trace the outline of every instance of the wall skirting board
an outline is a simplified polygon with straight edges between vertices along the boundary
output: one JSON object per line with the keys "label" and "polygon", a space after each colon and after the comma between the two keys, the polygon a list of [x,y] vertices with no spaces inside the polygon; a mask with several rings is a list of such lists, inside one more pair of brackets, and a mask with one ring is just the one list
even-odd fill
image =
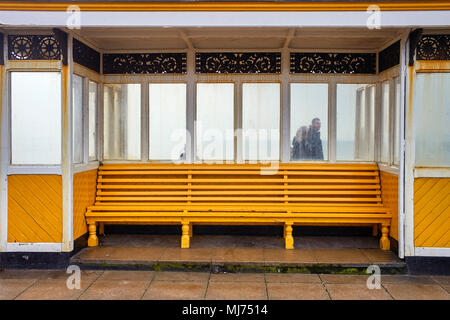
{"label": "wall skirting board", "polygon": [[437,257],[415,256],[413,257],[407,257],[405,258],[407,265],[409,275],[410,274],[425,274],[446,275],[450,275],[450,257]]}
{"label": "wall skirting board", "polygon": [[70,262],[70,256],[73,254],[70,252],[2,252],[0,255],[0,268],[11,269],[60,269],[67,268]]}

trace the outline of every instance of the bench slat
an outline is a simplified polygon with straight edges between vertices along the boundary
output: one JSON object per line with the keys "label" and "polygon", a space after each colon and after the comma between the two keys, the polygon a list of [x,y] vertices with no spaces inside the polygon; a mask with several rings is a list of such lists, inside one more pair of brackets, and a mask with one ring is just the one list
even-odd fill
{"label": "bench slat", "polygon": [[167,189],[177,189],[175,190],[190,189],[225,190],[248,190],[246,189],[254,190],[277,189],[308,190],[331,189],[357,189],[378,190],[381,188],[379,184],[367,185],[329,185],[331,184],[323,185],[274,185],[200,185],[193,185],[189,186],[185,184],[179,185],[131,185],[132,184],[124,185],[119,185],[115,184],[113,185],[97,184],[97,190],[120,189],[158,189],[162,190]]}
{"label": "bench slat", "polygon": [[120,191],[116,192],[112,191],[100,191],[96,194],[100,196],[155,196],[178,195],[189,195],[193,196],[200,195],[281,195],[351,195],[380,195],[381,191],[376,191],[344,190],[346,191],[338,190],[318,190],[296,191],[270,190],[272,191],[262,190],[254,191],[250,190],[242,191],[231,190],[217,191],[191,191],[187,190],[185,191]]}
{"label": "bench slat", "polygon": [[[190,172],[188,170],[158,171],[149,170],[143,171],[128,170],[126,171],[110,171],[100,170],[98,174],[102,176],[107,175],[189,175],[187,174],[197,175],[260,175],[260,170],[256,171],[242,171],[230,170],[225,172],[223,171],[215,171],[207,170],[203,171],[197,170]],[[286,173],[289,175],[320,176],[324,175],[329,176],[378,176],[378,172],[374,171],[336,171],[292,171]],[[283,171],[280,170],[272,174],[277,176],[284,175]]]}
{"label": "bench slat", "polygon": [[[128,183],[150,183],[154,182],[179,183],[185,183],[189,182],[194,183],[204,182],[213,183],[234,183],[238,182],[247,183],[283,183],[286,181],[284,179],[276,178],[271,179],[263,178],[244,179],[236,178],[221,178],[208,179],[194,178],[190,179],[186,178],[152,178],[154,179],[146,178],[104,178],[100,177],[97,182],[105,183],[109,183],[124,182],[124,180]],[[378,178],[374,179],[289,179],[288,182],[291,183],[353,183],[376,184],[380,182]]]}

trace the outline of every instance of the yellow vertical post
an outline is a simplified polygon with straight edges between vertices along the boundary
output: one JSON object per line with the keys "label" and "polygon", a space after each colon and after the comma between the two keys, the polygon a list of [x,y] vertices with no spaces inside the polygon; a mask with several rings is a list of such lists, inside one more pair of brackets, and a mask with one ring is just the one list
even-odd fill
{"label": "yellow vertical post", "polygon": [[389,231],[389,225],[385,224],[383,224],[381,228],[381,233],[382,233],[380,241],[380,248],[383,250],[390,250],[390,241],[388,237]]}
{"label": "yellow vertical post", "polygon": [[189,229],[190,229],[189,222],[185,221],[183,221],[182,224],[182,231],[181,244],[181,248],[189,248],[190,244]]}
{"label": "yellow vertical post", "polygon": [[[191,190],[192,182],[192,171],[190,170],[188,170],[188,188],[187,190],[188,194],[187,199],[188,197],[187,203],[190,204],[191,202],[191,198],[192,188]],[[193,226],[191,223],[189,226],[189,237],[192,238],[193,234]]]}
{"label": "yellow vertical post", "polygon": [[292,225],[294,223],[290,222],[286,222],[285,225],[285,249],[293,249],[294,247],[294,240],[292,234],[293,230]]}
{"label": "yellow vertical post", "polygon": [[[4,52],[4,37],[3,33],[0,33],[0,147],[0,158],[2,163],[4,155],[3,156],[1,151],[5,148],[1,146],[3,138],[2,132],[5,128],[1,127],[7,122],[2,120],[4,115],[3,108],[7,108],[3,101],[6,101],[4,86],[6,85],[5,77]],[[5,203],[7,198],[3,196],[4,194],[3,189],[5,188],[4,184],[6,183],[6,172],[3,172],[4,165],[2,164],[0,167],[0,175],[1,179],[0,186],[0,252],[4,251],[6,250],[7,228],[7,215]]]}
{"label": "yellow vertical post", "polygon": [[89,234],[88,241],[88,245],[89,247],[93,247],[98,246],[98,238],[96,232],[96,223],[94,222],[95,223],[90,223],[88,228]]}

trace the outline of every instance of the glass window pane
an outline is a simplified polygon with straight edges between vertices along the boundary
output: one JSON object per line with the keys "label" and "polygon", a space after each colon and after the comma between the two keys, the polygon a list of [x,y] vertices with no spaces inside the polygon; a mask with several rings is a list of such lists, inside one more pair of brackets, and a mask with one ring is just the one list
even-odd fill
{"label": "glass window pane", "polygon": [[140,84],[105,84],[104,89],[104,159],[141,160],[141,91]]}
{"label": "glass window pane", "polygon": [[366,99],[365,112],[367,115],[365,126],[366,125],[368,131],[366,133],[367,140],[364,144],[364,155],[361,156],[361,159],[372,161],[376,160],[374,156],[375,146],[375,101],[376,85],[370,85],[366,88],[367,94]]}
{"label": "glass window pane", "polygon": [[31,165],[37,164],[48,165],[61,164],[61,82],[60,73],[54,72],[11,72],[11,148],[12,164]]}
{"label": "glass window pane", "polygon": [[324,160],[328,159],[328,151],[327,147],[328,143],[328,84],[307,84],[293,83],[291,87],[290,95],[291,99],[291,110],[290,114],[291,120],[290,130],[291,144],[291,160]]}
{"label": "glass window pane", "polygon": [[393,162],[395,165],[399,165],[400,159],[400,129],[401,125],[400,120],[401,96],[400,87],[400,79],[401,78],[397,77],[394,79],[395,87],[395,93],[394,116],[394,126],[393,130],[394,134],[393,144],[394,142],[393,151]]}
{"label": "glass window pane", "polygon": [[186,138],[186,84],[149,84],[149,158],[155,160],[174,160],[184,159]]}
{"label": "glass window pane", "polygon": [[374,126],[374,107],[375,87],[361,84],[337,84],[337,107],[336,124],[337,128],[336,145],[336,156],[337,160],[357,160],[368,161],[373,160]]}
{"label": "glass window pane", "polygon": [[416,166],[439,167],[450,166],[450,131],[449,127],[450,119],[450,87],[450,73],[421,73],[417,75],[414,91],[415,95],[414,111],[415,131],[415,148]]}
{"label": "glass window pane", "polygon": [[88,141],[89,145],[89,161],[97,160],[97,102],[97,90],[98,86],[96,82],[89,81],[89,102],[88,106],[89,118],[89,137]]}
{"label": "glass window pane", "polygon": [[389,155],[390,151],[389,140],[389,125],[390,121],[389,112],[389,81],[382,82],[382,87],[381,120],[381,155],[380,160],[385,163],[389,163]]}
{"label": "glass window pane", "polygon": [[234,160],[234,84],[230,83],[199,83],[197,86],[197,112],[196,131],[197,149],[196,154],[198,159],[203,160]]}
{"label": "glass window pane", "polygon": [[79,163],[83,162],[83,78],[77,75],[73,75],[72,85],[73,91],[73,122],[72,126],[73,130],[73,163]]}
{"label": "glass window pane", "polygon": [[245,83],[243,86],[243,119],[242,123],[243,135],[243,160],[279,160],[280,138],[280,83]]}

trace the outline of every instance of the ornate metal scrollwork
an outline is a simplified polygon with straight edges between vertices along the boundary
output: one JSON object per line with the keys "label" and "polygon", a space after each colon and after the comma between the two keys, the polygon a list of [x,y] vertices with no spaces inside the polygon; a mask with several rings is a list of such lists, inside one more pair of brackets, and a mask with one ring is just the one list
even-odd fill
{"label": "ornate metal scrollwork", "polygon": [[450,60],[450,35],[423,35],[417,46],[416,53],[417,57],[415,58],[418,60]]}
{"label": "ornate metal scrollwork", "polygon": [[73,41],[73,60],[77,63],[98,73],[100,73],[100,53],[88,46],[82,42],[74,38]]}
{"label": "ornate metal scrollwork", "polygon": [[381,72],[399,64],[400,62],[400,41],[398,41],[386,48],[380,52],[379,53],[379,72]]}
{"label": "ornate metal scrollwork", "polygon": [[277,52],[264,53],[258,52],[230,53],[196,53],[196,73],[228,73],[232,74],[241,73],[281,73],[281,53]]}
{"label": "ornate metal scrollwork", "polygon": [[293,52],[290,57],[290,73],[331,73],[354,74],[376,74],[376,53],[307,53]]}
{"label": "ornate metal scrollwork", "polygon": [[186,53],[148,53],[144,54],[103,54],[103,74],[154,74],[177,73],[186,73]]}
{"label": "ornate metal scrollwork", "polygon": [[53,35],[8,35],[8,60],[59,60],[61,57],[61,48],[59,43]]}

